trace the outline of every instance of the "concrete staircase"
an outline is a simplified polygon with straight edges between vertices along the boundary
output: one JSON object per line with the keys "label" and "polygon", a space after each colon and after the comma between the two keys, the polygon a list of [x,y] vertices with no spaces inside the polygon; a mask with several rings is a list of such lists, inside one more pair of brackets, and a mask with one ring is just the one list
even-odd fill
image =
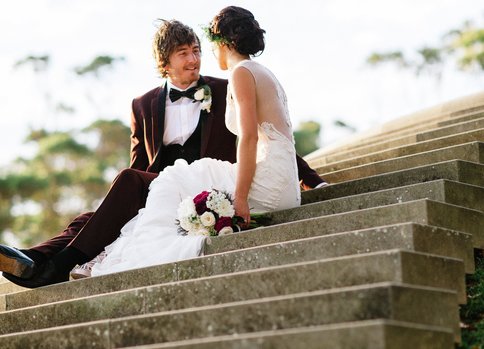
{"label": "concrete staircase", "polygon": [[459,305],[466,302],[465,274],[474,272],[474,249],[484,249],[484,92],[451,102],[393,121],[365,134],[356,136],[337,146],[322,149],[308,157],[311,166],[333,184],[303,193],[303,205],[299,208],[271,213],[272,225],[229,236],[212,238],[203,257],[100,277],[74,281],[33,290],[24,290],[3,280],[0,284],[0,348],[119,348],[123,347],[204,349],[233,348],[398,348],[453,348],[460,340]]}

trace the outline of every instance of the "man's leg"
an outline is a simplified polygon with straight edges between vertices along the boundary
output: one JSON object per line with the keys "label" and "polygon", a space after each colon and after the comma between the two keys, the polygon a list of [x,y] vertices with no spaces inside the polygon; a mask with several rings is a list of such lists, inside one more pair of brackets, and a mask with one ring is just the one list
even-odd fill
{"label": "man's leg", "polygon": [[82,252],[88,258],[86,262],[97,256],[106,246],[110,244],[119,236],[121,228],[130,220],[137,215],[138,211],[145,206],[150,184],[158,175],[158,174],[141,171],[133,169],[125,169],[119,174],[105,199],[95,213],[68,246],[76,249]]}
{"label": "man's leg", "polygon": [[22,252],[32,259],[35,263],[39,265],[43,263],[65,248],[77,235],[95,212],[87,212],[89,213],[84,213],[78,216],[66,227],[62,233],[42,243],[27,249],[21,249]]}
{"label": "man's leg", "polygon": [[[33,277],[26,279],[3,273],[5,277],[11,281],[22,286],[33,288],[68,280],[70,270],[77,264],[83,264],[96,256],[109,244],[117,238],[123,225],[136,215],[139,209],[144,207],[149,189],[149,184],[158,175],[132,169],[126,169],[119,174],[113,183],[110,190],[100,206],[69,244],[40,267]],[[33,250],[39,252],[39,247],[46,248],[40,244]],[[57,241],[67,241],[61,238]],[[56,248],[48,250],[52,251]]]}
{"label": "man's leg", "polygon": [[93,212],[82,214],[75,218],[61,234],[47,241],[28,249],[16,249],[4,245],[0,245],[0,271],[19,277],[28,278],[33,275],[35,267],[44,263],[51,257],[65,248],[75,237],[82,228],[87,223]]}

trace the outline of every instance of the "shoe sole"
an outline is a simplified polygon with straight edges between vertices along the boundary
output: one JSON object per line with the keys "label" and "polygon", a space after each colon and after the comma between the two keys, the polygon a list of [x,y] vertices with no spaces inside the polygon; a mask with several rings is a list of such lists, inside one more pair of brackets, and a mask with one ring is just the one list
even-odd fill
{"label": "shoe sole", "polygon": [[81,279],[84,278],[90,277],[90,275],[85,274],[78,272],[71,272],[70,275],[71,278],[75,280]]}
{"label": "shoe sole", "polygon": [[30,278],[33,274],[33,269],[32,267],[22,263],[17,259],[0,254],[0,271],[22,278]]}

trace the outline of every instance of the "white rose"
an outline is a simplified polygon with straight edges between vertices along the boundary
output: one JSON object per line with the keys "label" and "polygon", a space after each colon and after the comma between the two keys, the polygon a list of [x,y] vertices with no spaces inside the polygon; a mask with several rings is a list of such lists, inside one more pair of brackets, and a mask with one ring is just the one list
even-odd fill
{"label": "white rose", "polygon": [[200,236],[210,236],[210,234],[208,230],[204,228],[200,228],[200,229],[194,231],[193,234],[193,235]]}
{"label": "white rose", "polygon": [[233,217],[235,213],[233,206],[230,202],[229,200],[225,199],[223,200],[221,200],[218,204],[218,214],[223,217]]}
{"label": "white rose", "polygon": [[202,110],[206,110],[209,114],[211,106],[212,102],[212,100],[210,96],[209,98],[201,102],[201,108]]}
{"label": "white rose", "polygon": [[178,217],[182,218],[196,215],[196,210],[194,202],[192,197],[188,197],[182,201],[179,205],[177,212]]}
{"label": "white rose", "polygon": [[227,226],[223,228],[219,231],[218,235],[221,236],[230,234],[234,233],[233,229],[231,227]]}
{"label": "white rose", "polygon": [[208,212],[204,212],[200,217],[200,220],[204,227],[210,227],[214,225],[216,220],[214,215],[213,214],[213,213],[206,211]]}
{"label": "white rose", "polygon": [[194,99],[200,101],[204,98],[205,92],[203,88],[201,88],[197,90],[194,95]]}

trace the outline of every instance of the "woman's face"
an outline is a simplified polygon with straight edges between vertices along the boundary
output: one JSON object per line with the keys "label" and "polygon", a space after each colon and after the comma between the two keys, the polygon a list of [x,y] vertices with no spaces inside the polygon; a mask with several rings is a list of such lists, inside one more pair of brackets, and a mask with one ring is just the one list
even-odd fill
{"label": "woman's face", "polygon": [[227,62],[227,48],[225,45],[214,42],[212,44],[212,50],[216,59],[221,70],[226,70],[228,69]]}

